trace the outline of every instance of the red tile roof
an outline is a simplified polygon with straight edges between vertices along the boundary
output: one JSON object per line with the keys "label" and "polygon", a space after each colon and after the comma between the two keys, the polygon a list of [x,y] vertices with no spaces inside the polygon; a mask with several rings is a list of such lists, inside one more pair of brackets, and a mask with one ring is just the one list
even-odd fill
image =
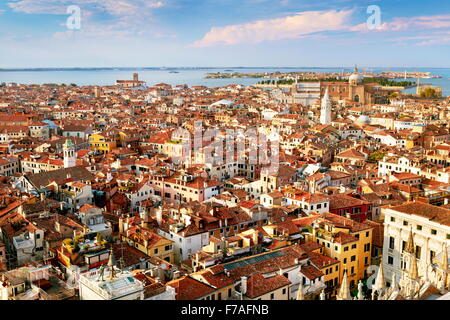
{"label": "red tile roof", "polygon": [[253,299],[265,294],[270,293],[280,288],[290,285],[291,283],[287,278],[281,275],[271,276],[273,277],[266,278],[262,275],[259,272],[250,276],[247,281],[247,289],[246,296]]}

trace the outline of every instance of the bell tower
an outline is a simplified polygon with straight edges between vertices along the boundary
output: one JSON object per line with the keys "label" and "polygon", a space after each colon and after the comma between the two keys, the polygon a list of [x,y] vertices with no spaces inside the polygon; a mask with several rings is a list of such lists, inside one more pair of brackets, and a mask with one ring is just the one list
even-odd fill
{"label": "bell tower", "polygon": [[330,124],[331,122],[331,115],[332,105],[331,100],[329,96],[329,91],[327,86],[323,99],[322,97],[320,116],[320,123],[323,124]]}
{"label": "bell tower", "polygon": [[64,160],[64,168],[68,168],[76,166],[76,159],[75,148],[71,140],[69,139],[67,139],[63,146]]}

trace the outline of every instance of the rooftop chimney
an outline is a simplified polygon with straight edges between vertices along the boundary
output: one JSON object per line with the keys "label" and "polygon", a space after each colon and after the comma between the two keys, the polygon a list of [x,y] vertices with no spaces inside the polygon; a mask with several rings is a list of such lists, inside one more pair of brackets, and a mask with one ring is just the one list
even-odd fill
{"label": "rooftop chimney", "polygon": [[246,294],[247,290],[247,278],[246,276],[242,276],[241,279],[241,292],[244,296]]}

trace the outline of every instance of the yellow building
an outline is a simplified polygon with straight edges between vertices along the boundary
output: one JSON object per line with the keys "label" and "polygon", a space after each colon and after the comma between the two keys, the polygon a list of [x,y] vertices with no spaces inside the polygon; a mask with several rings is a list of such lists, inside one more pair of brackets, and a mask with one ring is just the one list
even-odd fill
{"label": "yellow building", "polygon": [[97,133],[98,134],[94,134],[89,137],[89,143],[92,151],[98,151],[104,154],[111,152],[117,145],[116,141],[105,136]]}
{"label": "yellow building", "polygon": [[[306,242],[313,241],[323,245],[323,254],[339,261],[341,265],[339,272],[339,286],[342,280],[343,274],[347,269],[349,283],[351,288],[355,288],[359,280],[363,279],[367,276],[366,271],[371,262],[372,236],[373,227],[368,224],[357,222],[341,216],[329,213],[327,213],[311,217],[301,218],[293,220],[298,226],[304,227],[308,227],[308,232],[304,233],[306,236]],[[329,281],[333,279],[336,266],[329,277],[325,277],[325,281]]]}
{"label": "yellow building", "polygon": [[319,246],[318,248],[308,253],[310,260],[311,264],[321,271],[324,275],[324,282],[326,286],[325,292],[326,296],[326,300],[336,296],[337,292],[339,288],[341,276],[341,262],[338,260],[330,257],[323,254],[324,248]]}
{"label": "yellow building", "polygon": [[173,263],[174,261],[173,244],[174,242],[163,237],[147,229],[140,226],[136,226],[127,230],[127,231],[120,234],[120,239],[123,241],[128,243],[150,257],[157,257],[168,262]]}
{"label": "yellow building", "polygon": [[221,113],[216,115],[215,116],[215,120],[221,122],[225,123],[229,123],[231,120],[231,119],[230,115]]}

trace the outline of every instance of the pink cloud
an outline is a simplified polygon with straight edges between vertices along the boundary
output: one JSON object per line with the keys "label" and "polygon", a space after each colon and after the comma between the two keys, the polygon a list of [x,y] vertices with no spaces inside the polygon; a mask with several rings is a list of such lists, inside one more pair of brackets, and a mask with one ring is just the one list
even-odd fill
{"label": "pink cloud", "polygon": [[316,32],[343,30],[350,28],[347,23],[354,10],[339,11],[331,10],[329,11],[313,11],[301,12],[295,15],[288,16],[281,18],[257,21],[243,24],[231,25],[223,27],[213,27],[201,40],[197,41],[192,45],[195,47],[205,47],[217,44],[224,44],[231,45],[243,43],[252,44],[259,43],[263,41],[270,41],[284,39],[291,39],[300,38]]}

